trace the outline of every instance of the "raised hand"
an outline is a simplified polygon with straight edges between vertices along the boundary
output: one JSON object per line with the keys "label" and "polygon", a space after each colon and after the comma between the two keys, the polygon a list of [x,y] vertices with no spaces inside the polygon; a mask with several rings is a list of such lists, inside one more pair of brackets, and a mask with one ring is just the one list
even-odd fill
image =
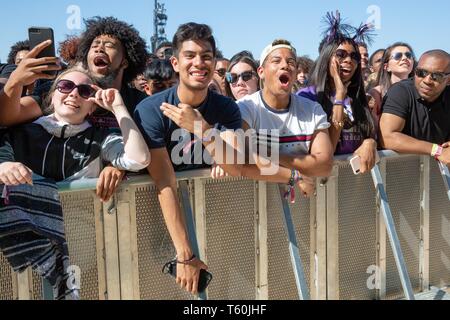
{"label": "raised hand", "polygon": [[330,68],[330,74],[333,79],[336,91],[336,99],[343,100],[347,95],[347,91],[348,87],[350,84],[350,82],[344,84],[341,78],[340,65],[338,59],[334,56],[331,61]]}
{"label": "raised hand", "polygon": [[32,49],[25,57],[17,67],[15,71],[11,75],[9,79],[12,83],[18,84],[22,86],[27,86],[33,84],[36,80],[41,79],[51,79],[55,78],[55,75],[51,75],[43,72],[62,70],[59,64],[59,59],[55,57],[48,57],[36,58],[40,52],[51,44],[51,40],[48,40],[41,43]]}
{"label": "raised hand", "polygon": [[120,107],[125,107],[122,97],[117,89],[102,89],[95,85],[91,85],[96,91],[95,97],[89,98],[89,101],[93,102],[99,106],[113,113],[115,108]]}

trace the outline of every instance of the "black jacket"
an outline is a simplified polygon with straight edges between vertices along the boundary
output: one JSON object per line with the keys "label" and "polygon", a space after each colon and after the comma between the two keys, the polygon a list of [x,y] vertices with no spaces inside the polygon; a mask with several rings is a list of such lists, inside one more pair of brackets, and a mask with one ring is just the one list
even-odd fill
{"label": "black jacket", "polygon": [[61,138],[49,133],[39,124],[31,123],[8,129],[1,137],[0,150],[0,163],[7,162],[20,162],[28,167],[34,172],[44,177],[51,178],[58,182],[62,181],[80,171],[96,159],[100,157],[102,143],[109,134],[109,130],[96,127],[90,127],[83,131],[68,138],[64,132],[64,126],[61,132]]}

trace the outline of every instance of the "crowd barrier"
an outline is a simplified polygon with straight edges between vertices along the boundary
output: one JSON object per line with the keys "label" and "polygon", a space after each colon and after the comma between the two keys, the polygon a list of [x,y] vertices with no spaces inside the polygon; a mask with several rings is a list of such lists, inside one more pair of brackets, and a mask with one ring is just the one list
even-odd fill
{"label": "crowd barrier", "polygon": [[[163,220],[156,189],[148,177],[140,176],[124,181],[110,203],[102,204],[95,195],[95,180],[79,181],[60,187],[65,219],[66,232],[72,264],[81,269],[81,299],[107,300],[128,299],[196,299],[178,288],[173,278],[160,272],[164,263],[173,258],[175,253]],[[235,299],[254,300],[299,298],[284,225],[282,203],[277,185],[240,178],[210,179],[208,170],[177,173],[178,184],[187,186],[183,208],[192,208],[200,256],[208,265],[213,279],[207,291],[207,299]],[[311,299],[401,299],[404,295],[380,210],[377,194],[370,174],[354,176],[347,157],[336,158],[332,174],[326,181],[318,179],[316,195],[306,200],[296,191],[296,202],[290,207],[307,285]],[[400,155],[387,151],[380,153],[381,161],[379,165],[413,290],[416,294],[432,287],[444,287],[450,283],[450,214],[449,199],[436,162],[428,156]],[[44,298],[42,280],[33,272],[13,273],[0,253],[0,299],[26,299],[39,300]]]}

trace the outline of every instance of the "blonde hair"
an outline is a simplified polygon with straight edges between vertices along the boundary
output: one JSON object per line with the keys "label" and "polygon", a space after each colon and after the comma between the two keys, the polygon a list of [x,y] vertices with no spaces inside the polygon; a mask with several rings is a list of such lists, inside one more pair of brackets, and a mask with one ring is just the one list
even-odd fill
{"label": "blonde hair", "polygon": [[48,115],[54,113],[54,107],[52,104],[52,100],[54,92],[55,92],[57,83],[64,77],[68,74],[73,72],[77,72],[82,73],[88,77],[92,82],[92,83],[97,85],[95,79],[90,72],[78,65],[75,65],[75,66],[66,70],[59,74],[55,80],[54,80],[50,89],[47,94],[43,100],[43,104],[42,108],[43,112],[44,115]]}

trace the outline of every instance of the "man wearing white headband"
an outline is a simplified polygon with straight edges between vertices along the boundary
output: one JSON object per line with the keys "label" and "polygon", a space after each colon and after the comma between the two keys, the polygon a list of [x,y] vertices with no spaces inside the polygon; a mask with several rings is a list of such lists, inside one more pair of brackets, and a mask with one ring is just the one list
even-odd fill
{"label": "man wearing white headband", "polygon": [[332,147],[328,133],[329,124],[325,113],[320,105],[307,99],[291,94],[292,87],[296,79],[297,74],[296,51],[289,41],[283,40],[276,40],[264,49],[260,57],[260,66],[257,70],[261,80],[261,91],[245,97],[237,101],[242,116],[244,129],[252,128],[257,131],[278,129],[278,137],[270,136],[272,140],[277,139],[279,143],[280,165],[292,170],[292,176],[297,182],[303,180],[302,192],[306,195],[310,195],[314,189],[312,179],[305,177],[327,177],[331,172],[333,157]]}

